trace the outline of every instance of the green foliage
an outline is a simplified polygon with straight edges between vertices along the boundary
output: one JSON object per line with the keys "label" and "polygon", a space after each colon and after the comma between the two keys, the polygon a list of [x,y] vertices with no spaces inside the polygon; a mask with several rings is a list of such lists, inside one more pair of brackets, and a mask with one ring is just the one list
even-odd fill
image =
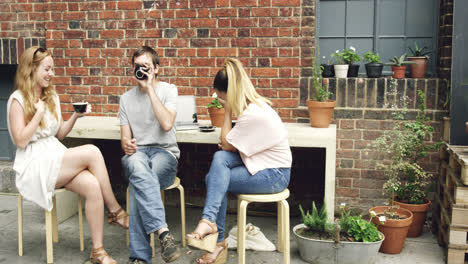
{"label": "green foliage", "polygon": [[[326,88],[323,83],[323,79],[322,74],[323,70],[323,66],[317,64],[316,61],[315,57],[314,57],[312,62],[314,66],[312,70],[312,89],[313,87],[314,91],[315,92],[310,94],[310,99],[315,100],[321,102],[323,102],[327,100],[331,97],[332,93],[327,91]],[[319,51],[317,48],[317,54],[318,58],[320,56]]]}
{"label": "green foliage", "polygon": [[406,107],[401,111],[394,113],[393,117],[397,121],[393,130],[388,131],[375,140],[374,145],[376,149],[390,156],[390,162],[383,162],[377,166],[383,170],[388,178],[387,182],[383,186],[385,192],[389,194],[392,200],[396,194],[400,201],[417,204],[424,203],[424,199],[427,195],[426,188],[431,181],[432,175],[428,173],[421,167],[417,163],[421,158],[425,157],[428,151],[437,149],[441,143],[425,144],[425,139],[431,139],[434,128],[431,126],[429,117],[426,116],[425,97],[424,92],[418,90],[419,105],[417,117],[415,121],[405,120]]}
{"label": "green foliage", "polygon": [[327,222],[327,213],[325,203],[321,207],[320,211],[315,207],[315,202],[313,202],[312,207],[312,211],[310,214],[309,211],[305,213],[300,204],[299,209],[301,213],[302,219],[304,224],[307,228],[320,234],[326,234],[329,238],[333,234],[335,229],[335,225]]}
{"label": "green foliage", "polygon": [[382,237],[376,226],[373,223],[365,221],[361,216],[350,216],[349,212],[345,207],[341,207],[341,215],[339,224],[342,233],[346,233],[350,237],[352,238],[354,242],[374,242],[378,241],[382,239]]}
{"label": "green foliage", "polygon": [[407,48],[411,51],[411,55],[410,57],[423,57],[430,58],[427,55],[431,53],[426,46],[419,48],[416,42],[415,41],[415,45],[414,49],[410,47]]}
{"label": "green foliage", "polygon": [[222,104],[219,101],[217,97],[213,99],[207,106],[209,108],[223,108]]}
{"label": "green foliage", "polygon": [[369,63],[381,63],[381,59],[378,53],[375,53],[371,51],[367,51],[363,56],[363,60]]}
{"label": "green foliage", "polygon": [[331,57],[336,57],[337,64],[353,64],[353,62],[357,62],[360,61],[360,57],[355,53],[355,48],[351,47],[349,48],[351,49],[345,49],[341,52],[338,50],[336,50],[336,52],[332,54],[331,53]]}
{"label": "green foliage", "polygon": [[390,60],[390,63],[386,63],[385,65],[392,66],[400,66],[408,64],[415,64],[415,62],[407,61],[405,61],[406,53],[405,53],[399,57],[395,56]]}

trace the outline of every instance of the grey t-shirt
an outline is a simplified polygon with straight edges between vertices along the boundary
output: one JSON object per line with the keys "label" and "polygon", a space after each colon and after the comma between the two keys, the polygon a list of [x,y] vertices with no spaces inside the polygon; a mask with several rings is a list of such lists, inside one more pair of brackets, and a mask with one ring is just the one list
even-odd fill
{"label": "grey t-shirt", "polygon": [[[139,87],[136,87],[124,93],[120,98],[119,115],[121,126],[125,125],[129,125],[138,146],[150,145],[168,150],[177,158],[181,155],[176,141],[175,125],[170,131],[166,132],[162,129],[154,114],[149,96],[147,94],[140,91]],[[176,110],[178,93],[175,85],[160,81],[156,86],[155,91],[162,104],[169,109]]]}

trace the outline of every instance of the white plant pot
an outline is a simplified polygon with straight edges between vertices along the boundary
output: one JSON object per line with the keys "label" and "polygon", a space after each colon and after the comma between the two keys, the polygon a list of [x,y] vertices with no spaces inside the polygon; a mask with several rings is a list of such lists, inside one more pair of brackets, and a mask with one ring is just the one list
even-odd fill
{"label": "white plant pot", "polygon": [[336,64],[338,65],[334,65],[335,75],[336,78],[346,78],[347,76],[349,65],[348,65]]}

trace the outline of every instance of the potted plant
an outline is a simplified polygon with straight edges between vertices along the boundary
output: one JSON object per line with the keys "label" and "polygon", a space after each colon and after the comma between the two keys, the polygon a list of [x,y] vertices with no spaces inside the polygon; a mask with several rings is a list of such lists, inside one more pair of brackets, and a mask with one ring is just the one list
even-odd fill
{"label": "potted plant", "polygon": [[393,74],[392,77],[396,79],[401,79],[405,78],[406,64],[411,64],[415,62],[406,61],[404,60],[406,56],[406,53],[405,53],[399,57],[395,56],[394,57],[394,58],[390,60],[390,63],[386,63],[385,65],[392,66],[392,70]]}
{"label": "potted plant", "polygon": [[418,47],[417,43],[415,43],[415,48],[408,47],[411,53],[409,57],[408,55],[408,60],[414,62],[414,64],[410,65],[410,77],[413,78],[424,78],[426,73],[429,56],[427,55],[431,53],[425,45],[422,49]]}
{"label": "potted plant", "polygon": [[326,78],[333,77],[335,76],[334,67],[333,63],[331,63],[329,59],[328,61],[324,55],[322,58],[323,59],[321,64],[322,68],[323,66],[322,77]]}
{"label": "potted plant", "polygon": [[427,189],[432,180],[432,175],[428,173],[417,163],[420,159],[425,157],[428,151],[437,149],[441,143],[437,143],[432,145],[424,143],[424,139],[432,137],[434,129],[430,124],[430,120],[425,114],[425,93],[418,89],[418,101],[421,102],[418,107],[418,113],[415,121],[409,121],[404,119],[406,112],[406,105],[402,110],[393,114],[393,116],[396,121],[394,129],[388,131],[377,139],[375,144],[376,149],[390,156],[390,162],[379,164],[379,168],[384,170],[388,180],[383,187],[385,191],[391,195],[391,205],[397,206],[401,209],[408,209],[413,215],[413,219],[407,235],[411,237],[420,236],[427,211],[431,203],[427,196]]}
{"label": "potted plant", "polygon": [[308,108],[311,126],[319,128],[325,128],[329,127],[335,106],[337,101],[328,99],[331,97],[332,93],[326,90],[326,88],[323,83],[323,79],[322,75],[323,67],[317,65],[314,58],[313,65],[314,65],[312,73],[312,88],[309,95],[310,99],[306,101]]}
{"label": "potted plant", "polygon": [[363,56],[363,61],[367,62],[365,65],[367,76],[370,78],[377,78],[381,76],[383,67],[384,66],[382,62],[378,53],[375,53],[371,51],[367,51]]}
{"label": "potted plant", "polygon": [[312,203],[312,213],[305,213],[301,206],[299,208],[301,212],[303,223],[298,225],[293,228],[293,232],[298,246],[300,255],[302,259],[309,263],[321,264],[340,263],[338,264],[365,263],[373,263],[384,237],[371,222],[363,220],[361,216],[350,216],[349,212],[342,206],[341,216],[338,223],[327,223],[327,216],[326,207],[324,203],[319,212],[314,203]]}
{"label": "potted plant", "polygon": [[[338,78],[346,78],[348,73],[349,65],[345,61],[345,53],[338,50],[336,50],[336,52],[332,54],[331,53],[331,57],[336,57],[336,61],[334,65],[335,77]],[[350,56],[348,55],[350,54],[346,55],[346,56]]]}
{"label": "potted plant", "polygon": [[216,93],[213,93],[212,97],[213,99],[207,106],[211,121],[212,125],[218,127],[222,127],[224,120],[224,109],[222,105],[219,101]]}
{"label": "potted plant", "polygon": [[356,51],[354,47],[350,46],[349,49],[345,49],[343,52],[344,54],[343,56],[344,62],[348,64],[348,66],[349,64],[347,77],[357,77],[359,72],[359,69],[360,65],[354,63],[360,61],[360,57],[356,54]]}

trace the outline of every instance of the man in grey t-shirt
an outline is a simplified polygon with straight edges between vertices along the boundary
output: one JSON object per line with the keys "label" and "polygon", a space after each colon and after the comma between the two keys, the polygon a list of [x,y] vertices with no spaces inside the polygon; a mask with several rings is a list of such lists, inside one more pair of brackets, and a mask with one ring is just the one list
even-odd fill
{"label": "man in grey t-shirt", "polygon": [[143,46],[135,51],[131,60],[135,71],[135,79],[139,85],[121,96],[120,101],[119,114],[121,129],[121,145],[126,155],[122,159],[123,170],[129,181],[129,190],[130,220],[129,229],[130,251],[130,263],[151,263],[152,251],[149,241],[150,233],[157,232],[161,245],[161,254],[164,262],[171,262],[180,257],[181,252],[169,230],[165,218],[165,212],[161,197],[160,192],[173,184],[176,175],[178,160],[180,153],[177,145],[174,125],[176,114],[177,89],[175,85],[160,81],[156,79],[159,69],[159,56],[151,47]]}

